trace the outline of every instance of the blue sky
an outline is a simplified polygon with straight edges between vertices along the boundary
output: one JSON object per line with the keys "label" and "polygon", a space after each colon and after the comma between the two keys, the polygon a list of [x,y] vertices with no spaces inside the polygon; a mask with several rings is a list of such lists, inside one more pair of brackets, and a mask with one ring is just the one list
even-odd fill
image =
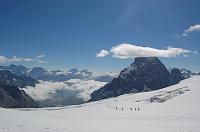
{"label": "blue sky", "polygon": [[[10,63],[23,64],[30,67],[37,66],[43,66],[52,69],[68,69],[76,67],[81,69],[85,68],[94,71],[119,71],[133,62],[133,58],[125,59],[116,58],[111,55],[104,57],[96,57],[96,54],[103,49],[108,51],[113,47],[125,43],[131,44],[143,47],[149,47],[157,49],[164,49],[170,46],[186,49],[192,52],[186,57],[181,56],[169,57],[162,57],[161,60],[169,67],[184,67],[195,71],[200,70],[200,33],[198,29],[190,32],[190,27],[200,24],[200,0],[83,0],[9,0],[0,0],[0,55],[9,58],[16,56],[19,58],[31,58],[35,61],[21,61],[5,62],[0,65],[6,65]],[[182,35],[188,30],[187,36]],[[36,57],[44,54],[44,57]]]}

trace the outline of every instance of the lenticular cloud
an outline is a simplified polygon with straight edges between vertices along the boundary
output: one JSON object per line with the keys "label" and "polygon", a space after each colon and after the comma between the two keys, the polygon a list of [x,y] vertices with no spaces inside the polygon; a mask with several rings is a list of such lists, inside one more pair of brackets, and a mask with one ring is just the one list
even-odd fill
{"label": "lenticular cloud", "polygon": [[171,46],[165,49],[159,49],[148,47],[136,46],[138,45],[129,44],[123,43],[125,44],[122,44],[115,46],[111,48],[110,53],[111,53],[113,57],[121,59],[125,59],[139,57],[168,57],[183,56],[187,55],[192,52],[191,51],[186,49],[180,48],[171,47]]}
{"label": "lenticular cloud", "polygon": [[120,44],[120,45],[113,47],[112,48],[110,51],[113,55],[113,57],[119,58],[122,59],[138,57],[171,57],[183,55],[190,53],[190,51],[185,49],[179,48],[169,47],[166,49],[157,49],[148,47],[144,47],[128,44]]}

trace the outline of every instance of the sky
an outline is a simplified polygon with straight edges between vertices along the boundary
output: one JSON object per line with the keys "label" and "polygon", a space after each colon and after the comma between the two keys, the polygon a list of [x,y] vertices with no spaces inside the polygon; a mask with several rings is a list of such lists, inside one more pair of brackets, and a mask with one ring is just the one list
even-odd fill
{"label": "sky", "polygon": [[135,57],[158,56],[164,63],[168,67],[186,68],[195,71],[200,71],[200,12],[200,0],[83,0],[7,0],[0,0],[0,65],[7,65],[12,63],[17,64],[22,64],[29,67],[40,66],[51,69],[69,69],[73,68],[86,69],[93,71],[106,72],[111,71],[118,72],[132,63]]}

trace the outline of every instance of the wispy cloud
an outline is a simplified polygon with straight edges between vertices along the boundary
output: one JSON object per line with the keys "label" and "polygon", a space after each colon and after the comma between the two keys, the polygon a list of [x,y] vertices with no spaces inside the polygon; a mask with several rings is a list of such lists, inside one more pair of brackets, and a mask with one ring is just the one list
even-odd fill
{"label": "wispy cloud", "polygon": [[[184,56],[188,56],[189,53],[193,53],[192,51],[185,49],[181,48],[177,48],[170,46],[165,49],[159,49],[148,47],[137,46],[137,45],[123,43],[123,44],[118,45],[111,48],[110,52],[114,58],[125,59],[139,57],[167,57]],[[104,57],[106,56],[101,56]]]}
{"label": "wispy cloud", "polygon": [[2,64],[12,62],[26,62],[34,60],[32,58],[20,57],[14,56],[10,58],[0,55],[0,64]]}
{"label": "wispy cloud", "polygon": [[182,36],[187,37],[189,33],[196,32],[200,32],[200,24],[198,24],[190,26],[187,30],[184,30],[184,34],[183,32]]}
{"label": "wispy cloud", "polygon": [[194,32],[200,32],[200,24],[196,24],[191,26],[190,27],[183,31],[183,33],[178,33],[180,34],[176,33],[178,34],[171,34],[170,37],[180,38],[183,37],[188,37],[188,35]]}
{"label": "wispy cloud", "polygon": [[183,36],[179,34],[171,34],[170,37],[177,38],[181,38]]}
{"label": "wispy cloud", "polygon": [[95,55],[98,57],[104,57],[110,54],[109,53],[107,50],[101,50],[100,52]]}
{"label": "wispy cloud", "polygon": [[199,53],[195,50],[193,53],[196,55]]}
{"label": "wispy cloud", "polygon": [[38,60],[34,60],[37,62],[42,64],[47,62],[48,61],[40,60],[36,59]]}
{"label": "wispy cloud", "polygon": [[15,56],[11,57],[7,57],[2,55],[0,55],[0,64],[10,63],[21,62],[28,62],[33,61],[34,63],[34,61],[39,63],[43,63],[47,61],[41,60],[40,59],[45,56],[43,55],[41,55],[34,58],[20,57]]}
{"label": "wispy cloud", "polygon": [[44,58],[45,56],[45,54],[42,54],[38,56],[35,58],[41,59],[39,58]]}
{"label": "wispy cloud", "polygon": [[47,56],[44,54],[40,54],[42,55],[38,55],[35,59],[36,62],[41,63],[46,63],[48,61],[41,60]]}

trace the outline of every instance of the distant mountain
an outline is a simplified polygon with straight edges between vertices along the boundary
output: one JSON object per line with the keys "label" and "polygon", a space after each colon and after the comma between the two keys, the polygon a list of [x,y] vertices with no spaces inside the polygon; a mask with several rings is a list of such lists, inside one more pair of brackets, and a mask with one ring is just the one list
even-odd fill
{"label": "distant mountain", "polygon": [[66,78],[64,73],[57,73],[56,71],[52,71],[52,72],[45,69],[41,67],[35,67],[31,69],[25,74],[28,76],[30,76],[38,80],[49,81],[63,81],[67,79],[68,78]]}
{"label": "distant mountain", "polygon": [[61,70],[57,70],[49,71],[41,67],[34,67],[34,68],[30,70],[25,74],[32,77],[38,80],[49,81],[59,81],[57,82],[66,81],[72,79],[83,79],[88,80],[92,79],[96,81],[104,82],[108,82],[111,81],[115,74],[114,73],[112,74],[105,73],[97,74],[89,71],[85,69],[83,70],[79,70],[76,68],[70,69],[69,71],[65,72]]}
{"label": "distant mountain", "polygon": [[103,99],[111,97],[115,97],[123,94],[139,92],[156,90],[159,89],[178,83],[180,80],[184,79],[180,70],[178,69],[172,69],[171,74],[162,62],[156,57],[139,57],[134,59],[136,60],[131,65],[120,72],[119,76],[115,78],[110,82],[101,88],[95,91],[91,94],[91,98],[90,101],[94,101]]}
{"label": "distant mountain", "polygon": [[0,107],[11,108],[20,107],[38,107],[37,103],[28,95],[22,90],[21,90],[17,87],[21,87],[22,88],[26,86],[35,86],[36,83],[39,83],[34,79],[33,79],[30,77],[26,77],[25,75],[21,75],[19,76],[14,74],[10,71],[2,70],[0,70]]}
{"label": "distant mountain", "polygon": [[32,78],[25,75],[18,75],[14,74],[10,71],[4,70],[0,70],[0,83],[3,85],[10,86],[14,86],[18,87],[23,88],[27,86],[35,86],[36,83],[38,83],[38,81]]}
{"label": "distant mountain", "polygon": [[197,75],[197,73],[195,73],[187,69],[183,68],[179,70],[181,71],[183,77],[186,79],[187,78],[189,78],[194,75]]}
{"label": "distant mountain", "polygon": [[42,76],[48,75],[49,74],[48,71],[41,67],[35,67],[32,69],[28,70],[25,74],[32,77],[36,79],[40,78]]}
{"label": "distant mountain", "polygon": [[85,69],[83,70],[79,70],[76,68],[70,69],[69,71],[65,72],[61,70],[57,70],[49,71],[43,68],[39,67],[35,67],[27,72],[27,75],[39,80],[48,81],[59,81],[57,82],[66,81],[72,79],[77,79],[92,80],[90,79],[97,81],[104,82],[108,82],[112,80],[116,75],[117,74],[110,72],[112,73],[99,73],[99,74],[91,72]]}
{"label": "distant mountain", "polygon": [[74,68],[66,72],[61,70],[48,70],[41,67],[35,67],[31,69],[21,65],[12,65],[14,64],[7,66],[0,66],[0,69],[7,70],[8,70],[18,75],[24,75],[29,76],[35,79],[45,81],[59,81],[57,82],[66,81],[72,79],[85,79],[87,80],[92,79],[96,81],[107,82],[111,81],[116,74],[114,73],[99,73],[99,74],[91,72],[85,69],[83,70],[79,70],[76,68]]}
{"label": "distant mountain", "polygon": [[84,70],[80,70],[80,72],[77,68],[73,68],[75,69],[72,69],[68,71],[67,71],[66,75],[68,79],[87,79],[92,76],[93,73],[85,69]]}
{"label": "distant mountain", "polygon": [[0,66],[0,71],[2,69],[3,70],[7,70],[12,72],[16,74],[17,75],[25,75],[29,69],[29,68],[26,67],[21,65],[16,65],[12,64],[8,66]]}
{"label": "distant mountain", "polygon": [[92,79],[96,81],[103,82],[108,82],[112,81],[113,78],[117,76],[117,74],[112,72],[107,72],[109,73],[93,73],[90,77],[89,79]]}

